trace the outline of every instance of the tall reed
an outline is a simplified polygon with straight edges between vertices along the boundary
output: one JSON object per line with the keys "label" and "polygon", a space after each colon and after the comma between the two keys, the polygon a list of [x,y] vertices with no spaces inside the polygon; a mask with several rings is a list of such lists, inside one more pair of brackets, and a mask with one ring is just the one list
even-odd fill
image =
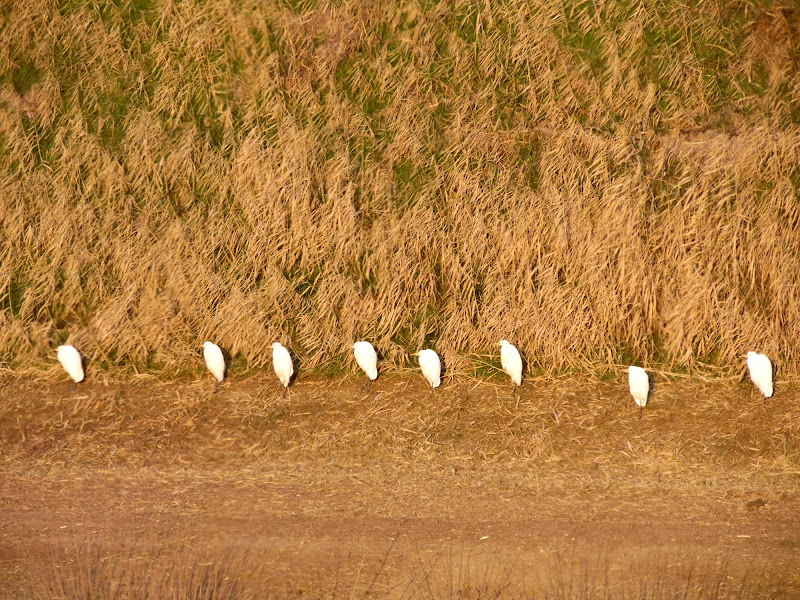
{"label": "tall reed", "polygon": [[454,372],[470,372],[501,337],[515,341],[536,373],[592,372],[626,361],[725,376],[740,372],[748,348],[765,352],[777,361],[781,377],[800,375],[800,131],[799,24],[797,12],[779,2],[603,1],[599,2],[423,0],[398,2],[312,1],[33,0],[4,6],[0,43],[0,364],[22,370],[52,365],[53,348],[66,340],[77,344],[98,368],[178,371],[198,365],[199,343],[213,338],[241,364],[264,367],[275,339],[288,344],[307,368],[337,369],[350,364],[350,345],[356,337],[373,340],[389,370],[409,364],[409,353],[431,344]]}

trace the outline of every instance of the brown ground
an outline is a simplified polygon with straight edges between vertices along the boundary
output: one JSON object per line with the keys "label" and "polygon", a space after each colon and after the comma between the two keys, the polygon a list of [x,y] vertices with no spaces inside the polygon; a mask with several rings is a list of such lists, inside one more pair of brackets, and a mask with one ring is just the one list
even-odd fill
{"label": "brown ground", "polygon": [[594,597],[671,598],[677,596],[708,598],[751,597],[800,598],[800,390],[785,385],[766,403],[744,385],[658,384],[641,421],[623,383],[526,383],[521,401],[511,400],[508,387],[465,380],[446,385],[431,398],[416,376],[379,379],[370,394],[360,391],[361,381],[301,379],[284,401],[274,380],[260,376],[226,383],[213,397],[209,381],[84,384],[72,392],[68,383],[8,378],[0,391],[0,580],[7,582],[0,597],[115,597],[107,581],[126,581],[130,589],[157,586],[155,597],[189,597],[163,591],[199,586],[197,572],[220,584],[215,593],[190,597],[456,597]]}

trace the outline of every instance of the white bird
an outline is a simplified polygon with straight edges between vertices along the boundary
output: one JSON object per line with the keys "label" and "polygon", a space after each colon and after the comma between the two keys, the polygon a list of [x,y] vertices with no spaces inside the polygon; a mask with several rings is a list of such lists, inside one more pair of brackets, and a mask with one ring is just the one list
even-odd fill
{"label": "white bird", "polygon": [[433,394],[435,388],[440,385],[441,363],[439,357],[435,351],[428,349],[424,349],[414,354],[418,359],[421,370],[425,378],[431,386],[431,394]]}
{"label": "white bird", "polygon": [[371,382],[378,378],[377,363],[377,355],[375,350],[371,343],[366,341],[360,341],[353,344],[353,350],[356,361],[359,367],[364,371],[368,378],[366,384],[368,391],[371,390]]}
{"label": "white bird", "polygon": [[773,381],[773,368],[772,363],[766,355],[750,351],[747,354],[747,363],[750,378],[765,398],[769,398],[773,396],[774,392]]}
{"label": "white bird", "polygon": [[[522,380],[522,371],[523,367],[521,357],[516,347],[506,340],[502,340],[498,343],[501,347],[501,365],[503,369],[511,378],[513,385],[517,386],[521,386]],[[515,393],[515,389],[512,385],[512,397]]]}
{"label": "white bird", "polygon": [[203,354],[206,366],[217,382],[214,392],[215,394],[218,390],[221,382],[224,380],[226,367],[223,354],[219,346],[209,341],[203,342]]}
{"label": "white bird", "polygon": [[73,380],[73,390],[77,383],[83,381],[85,376],[83,368],[81,355],[75,347],[71,345],[60,345],[57,350],[57,358],[65,370]]}
{"label": "white bird", "polygon": [[273,365],[275,372],[285,389],[283,396],[286,397],[287,391],[294,371],[292,359],[287,349],[281,344],[277,342],[272,344],[273,352]]}
{"label": "white bird", "polygon": [[641,418],[643,408],[647,403],[650,390],[650,383],[648,374],[643,368],[635,366],[628,366],[629,390],[636,404],[640,407],[639,418]]}

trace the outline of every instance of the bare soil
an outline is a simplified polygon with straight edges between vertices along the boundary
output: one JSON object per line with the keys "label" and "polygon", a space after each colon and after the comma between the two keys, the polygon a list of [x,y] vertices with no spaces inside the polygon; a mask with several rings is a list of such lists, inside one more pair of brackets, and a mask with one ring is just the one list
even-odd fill
{"label": "bare soil", "polygon": [[742,597],[800,598],[800,393],[793,386],[779,385],[775,398],[765,401],[744,385],[660,383],[641,419],[623,383],[527,382],[518,401],[507,386],[462,380],[443,385],[432,397],[416,376],[379,379],[368,394],[355,379],[302,379],[284,400],[274,380],[260,376],[233,380],[213,396],[210,381],[141,381],[78,385],[31,379],[5,379],[0,392],[0,598],[40,598],[57,592],[65,597],[89,597],[60,584],[122,578],[120,565],[144,565],[144,571],[219,568],[226,579],[235,578],[244,597],[592,597],[589,588],[648,598],[669,597],[670,590],[689,590],[687,597],[730,597],[709,588],[743,590]]}

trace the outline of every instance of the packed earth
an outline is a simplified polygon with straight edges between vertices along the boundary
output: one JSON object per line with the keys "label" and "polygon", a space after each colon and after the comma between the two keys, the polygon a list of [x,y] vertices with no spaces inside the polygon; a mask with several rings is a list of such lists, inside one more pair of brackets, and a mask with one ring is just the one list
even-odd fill
{"label": "packed earth", "polygon": [[215,393],[212,381],[142,379],[78,384],[12,377],[2,380],[0,411],[0,598],[325,598],[346,597],[429,598],[797,598],[800,594],[800,395],[796,387],[778,381],[775,398],[765,399],[747,382],[690,383],[658,378],[641,419],[623,379],[604,382],[528,382],[513,396],[510,384],[447,377],[433,395],[418,373],[379,378],[366,393],[361,379],[300,378],[283,398],[281,384],[264,374],[234,377]]}

